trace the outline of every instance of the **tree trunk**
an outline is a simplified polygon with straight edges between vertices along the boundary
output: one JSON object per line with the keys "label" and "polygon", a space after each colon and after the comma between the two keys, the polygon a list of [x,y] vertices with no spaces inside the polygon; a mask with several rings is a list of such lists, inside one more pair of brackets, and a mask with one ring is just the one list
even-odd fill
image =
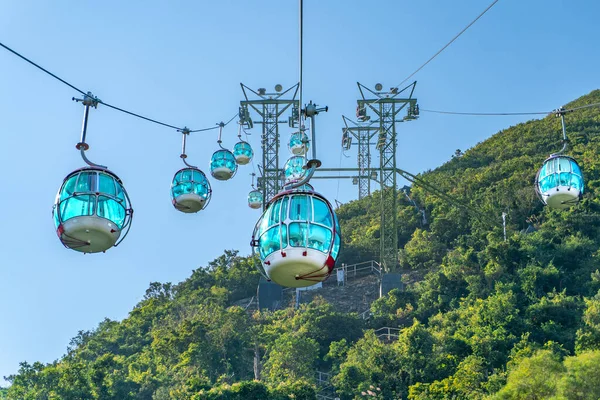
{"label": "tree trunk", "polygon": [[254,349],[254,379],[260,381],[261,377],[261,366],[260,349],[258,344],[256,341]]}

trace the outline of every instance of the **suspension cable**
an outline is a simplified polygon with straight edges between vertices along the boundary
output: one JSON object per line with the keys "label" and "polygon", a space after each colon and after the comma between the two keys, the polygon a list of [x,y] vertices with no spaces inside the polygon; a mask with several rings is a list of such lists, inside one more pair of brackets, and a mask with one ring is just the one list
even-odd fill
{"label": "suspension cable", "polygon": [[[446,111],[438,110],[422,109],[421,107],[420,112],[425,112],[443,114],[451,115],[474,116],[510,116],[533,115],[548,115],[555,114],[557,110],[549,111],[525,112],[464,112]],[[568,113],[584,109],[595,107],[599,107],[600,103],[594,103],[585,105],[561,110],[562,113]]]}
{"label": "suspension cable", "polygon": [[238,116],[238,114],[237,112],[234,116],[229,119],[226,123],[222,123],[218,124],[217,125],[212,127],[194,130],[190,130],[190,134],[191,133],[206,131],[217,129],[220,127],[220,124],[223,124],[223,127],[227,126],[230,123]]}
{"label": "suspension cable", "polygon": [[0,46],[27,62],[59,81],[85,96],[86,92],[78,88],[61,78],[42,67],[19,53],[0,42]]}
{"label": "suspension cable", "polygon": [[[67,86],[85,96],[87,93],[53,73],[26,57],[1,42],[0,41],[0,46],[25,61]],[[179,131],[184,129],[174,125],[159,121],[124,109],[105,102],[96,98],[95,100],[99,103],[118,111],[144,120]],[[208,128],[195,130],[191,130],[188,132],[198,132],[215,129],[219,127]],[[236,117],[234,116],[228,123]]]}
{"label": "suspension cable", "polygon": [[600,103],[593,103],[587,105],[566,109],[565,112],[572,112],[577,110],[600,106]]}
{"label": "suspension cable", "polygon": [[100,103],[108,107],[113,109],[124,113],[150,122],[167,127],[174,129],[178,131],[182,130],[184,128],[180,128],[176,126],[153,119],[146,117],[136,113],[132,112],[126,110],[112,105],[99,100],[99,104]]}
{"label": "suspension cable", "polygon": [[473,20],[446,44],[424,63],[408,76],[397,85],[394,87],[399,87],[406,82],[416,74],[434,59],[448,47],[485,14],[489,10],[498,2],[498,0],[494,0],[490,5]]}
{"label": "suspension cable", "polygon": [[448,203],[464,210],[480,221],[495,227],[495,223],[486,215],[481,211],[473,207],[461,200],[440,190],[436,187],[418,176],[397,168],[395,173],[397,173],[410,182],[420,187],[427,192],[447,202]]}
{"label": "suspension cable", "polygon": [[[440,54],[463,34],[467,30],[498,2],[498,0],[495,0],[485,9],[473,20],[438,51],[425,62],[398,84],[393,88],[398,88],[419,72],[422,69]],[[391,90],[388,92],[380,95],[378,99],[372,102],[371,104],[375,104],[381,101],[386,98],[392,97],[392,98],[403,91],[393,91]],[[415,82],[412,84],[416,84],[416,80]]]}
{"label": "suspension cable", "polygon": [[509,116],[514,115],[512,116],[525,115],[547,115],[553,112],[489,112],[491,113],[483,112],[460,112],[446,111],[423,109],[421,107],[420,112],[425,112],[443,114],[455,115],[478,116]]}

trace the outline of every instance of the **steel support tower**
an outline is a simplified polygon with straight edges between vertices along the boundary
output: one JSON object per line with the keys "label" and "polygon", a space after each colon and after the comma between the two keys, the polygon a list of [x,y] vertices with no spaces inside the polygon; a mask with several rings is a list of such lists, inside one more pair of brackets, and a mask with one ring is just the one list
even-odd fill
{"label": "steel support tower", "polygon": [[[418,110],[417,99],[412,98],[416,85],[416,81],[402,89],[391,88],[389,92],[382,92],[380,83],[376,85],[376,92],[357,82],[362,99],[358,99],[357,116],[359,120],[365,121],[369,119],[367,112],[370,111],[376,115],[379,128],[376,146],[380,156],[379,177],[381,202],[380,215],[380,261],[386,271],[396,270],[398,257],[397,187],[396,164],[397,139],[396,132],[396,123],[414,119],[418,116]],[[403,109],[406,113],[405,117],[399,118],[399,114]],[[406,97],[397,97],[402,93]]]}
{"label": "steel support tower", "polygon": [[361,199],[371,194],[371,181],[376,175],[371,173],[371,149],[370,144],[372,138],[379,130],[379,126],[372,123],[368,124],[365,122],[358,123],[343,116],[345,127],[341,129],[343,130],[342,143],[343,150],[349,150],[352,145],[352,140],[355,139],[358,150],[357,159],[357,164],[359,173],[355,180],[353,179],[358,186],[358,198]]}
{"label": "steel support tower", "polygon": [[[279,149],[280,143],[279,124],[286,123],[295,128],[298,119],[297,115],[299,107],[296,98],[299,84],[297,84],[282,92],[281,84],[275,86],[275,93],[267,93],[264,87],[255,91],[240,83],[245,100],[240,101],[240,123],[250,129],[256,123],[262,125],[261,141],[262,157],[262,163],[259,168],[261,174],[257,182],[257,188],[263,193],[263,211],[270,199],[278,193],[283,185],[282,169],[279,163]],[[292,106],[292,115],[287,121],[278,119]],[[262,119],[254,122],[250,115],[249,108],[253,109]],[[249,99],[249,94],[253,94],[254,99]]]}

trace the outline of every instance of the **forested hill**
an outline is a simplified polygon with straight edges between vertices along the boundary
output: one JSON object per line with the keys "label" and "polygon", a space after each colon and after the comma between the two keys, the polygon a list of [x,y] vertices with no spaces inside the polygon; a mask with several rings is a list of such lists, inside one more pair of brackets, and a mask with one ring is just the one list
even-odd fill
{"label": "forested hill", "polygon": [[[250,260],[229,251],[178,285],[152,283],[144,298],[123,322],[104,320],[94,331],[77,333],[64,357],[49,365],[23,363],[18,373],[10,377],[11,387],[0,398],[22,399],[315,399],[317,394],[334,393],[341,399],[600,399],[600,206],[597,194],[600,160],[600,109],[594,106],[565,116],[570,140],[568,153],[581,162],[587,185],[583,202],[569,211],[543,209],[533,191],[534,176],[546,156],[560,149],[560,120],[554,116],[523,123],[500,132],[470,150],[458,154],[441,167],[418,178],[452,197],[443,199],[415,184],[407,197],[402,193],[399,208],[399,268],[421,271],[425,278],[402,292],[395,291],[371,304],[371,319],[366,321],[353,314],[338,313],[323,301],[315,301],[296,310],[289,308],[275,312],[249,313],[231,303],[253,294],[258,278]],[[378,252],[379,204],[377,195],[338,208],[345,244],[341,261],[354,262],[373,257]],[[595,91],[565,106],[571,107],[600,102],[600,91]],[[379,337],[377,329],[383,327],[398,328],[397,337]],[[331,377],[323,386],[316,381],[315,370],[329,372]],[[503,240],[501,212],[507,213],[507,241]],[[425,209],[426,223],[418,210]]]}
{"label": "forested hill", "polygon": [[[456,240],[482,240],[484,246],[491,230],[497,237],[502,234],[502,212],[507,213],[507,229],[509,233],[526,229],[530,226],[537,228],[544,222],[562,223],[562,216],[569,221],[576,220],[586,225],[596,222],[595,217],[589,214],[600,210],[600,202],[595,194],[599,183],[600,107],[591,107],[565,115],[569,143],[566,153],[574,157],[582,167],[586,181],[586,194],[583,206],[567,212],[553,212],[545,209],[534,192],[535,175],[547,157],[562,148],[560,118],[550,115],[540,120],[532,120],[502,131],[463,153],[458,150],[447,163],[436,169],[419,175],[422,181],[453,197],[454,202],[443,199],[416,184],[411,188],[409,198],[402,193],[399,197],[399,247],[404,249],[400,255],[400,264],[405,267],[419,268],[438,265],[446,251],[456,245]],[[350,203],[338,209],[346,246],[341,261],[352,262],[358,259],[375,259],[379,248],[379,227],[380,211],[379,192],[371,197]],[[600,90],[596,90],[564,106],[567,109],[600,102]],[[425,257],[422,247],[430,247],[433,252]],[[423,219],[419,209],[425,209],[427,224],[423,224]],[[464,117],[467,124],[469,117]]]}

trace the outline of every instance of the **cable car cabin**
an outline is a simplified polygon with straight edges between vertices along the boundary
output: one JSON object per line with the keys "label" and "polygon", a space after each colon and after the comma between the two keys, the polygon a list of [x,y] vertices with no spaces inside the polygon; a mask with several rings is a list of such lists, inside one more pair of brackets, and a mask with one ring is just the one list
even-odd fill
{"label": "cable car cabin", "polygon": [[577,204],[581,198],[584,191],[584,181],[581,169],[575,160],[569,156],[561,155],[553,155],[546,160],[536,176],[536,190],[543,203],[553,208],[560,209],[565,209]]}
{"label": "cable car cabin", "polygon": [[263,195],[260,191],[256,190],[252,190],[248,195],[248,206],[253,209],[258,209],[262,207],[263,203]]}
{"label": "cable car cabin", "polygon": [[341,240],[339,223],[333,209],[328,201],[318,193],[303,189],[294,189],[279,193],[270,201],[265,211],[255,226],[252,239],[252,245],[258,248],[260,258],[266,275],[274,282],[287,287],[303,287],[310,286],[327,279],[333,269],[339,252]]}
{"label": "cable car cabin", "polygon": [[251,160],[253,156],[253,152],[252,148],[250,144],[244,141],[240,141],[234,145],[233,153],[235,160],[238,165],[244,165],[248,164]]}
{"label": "cable car cabin", "polygon": [[291,156],[286,162],[284,166],[284,171],[285,181],[288,182],[298,181],[302,179],[306,173],[306,169],[304,169],[306,163],[306,159],[302,156]]}
{"label": "cable car cabin", "polygon": [[292,154],[299,156],[305,155],[309,149],[308,136],[303,132],[298,131],[292,134],[289,141],[289,148]]}
{"label": "cable car cabin", "polygon": [[230,151],[225,149],[221,149],[214,152],[211,158],[210,167],[211,174],[215,179],[220,180],[227,180],[232,178],[235,174],[237,170],[237,164],[234,155]]}
{"label": "cable car cabin", "polygon": [[185,213],[195,213],[205,208],[210,200],[211,196],[211,187],[204,173],[198,169],[194,168],[183,168],[176,173],[173,179],[171,187],[171,196],[174,207],[178,210]]}
{"label": "cable car cabin", "polygon": [[65,247],[85,253],[91,253],[102,252],[116,245],[125,238],[130,226],[133,211],[127,194],[121,180],[113,173],[103,168],[93,167],[84,167],[73,172],[66,177],[57,195],[53,211],[53,216],[58,237]]}

